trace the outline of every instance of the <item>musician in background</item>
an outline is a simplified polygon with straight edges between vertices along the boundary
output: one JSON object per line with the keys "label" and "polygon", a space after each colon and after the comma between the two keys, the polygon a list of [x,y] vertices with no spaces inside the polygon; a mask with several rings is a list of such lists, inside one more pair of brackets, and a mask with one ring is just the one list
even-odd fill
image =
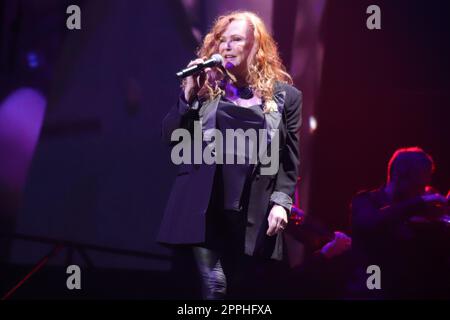
{"label": "musician in background", "polygon": [[386,185],[376,190],[358,193],[352,200],[352,227],[353,249],[357,251],[361,259],[361,266],[378,265],[381,271],[381,290],[376,290],[380,298],[437,298],[450,296],[448,271],[449,247],[449,228],[448,221],[444,219],[448,205],[448,197],[442,195],[429,186],[435,166],[431,157],[418,147],[398,149],[389,161]]}

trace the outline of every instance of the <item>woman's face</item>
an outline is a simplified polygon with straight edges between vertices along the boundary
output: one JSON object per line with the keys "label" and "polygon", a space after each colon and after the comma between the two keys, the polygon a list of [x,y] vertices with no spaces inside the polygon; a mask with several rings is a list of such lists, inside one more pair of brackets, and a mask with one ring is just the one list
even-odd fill
{"label": "woman's face", "polygon": [[247,74],[249,60],[249,56],[253,46],[254,38],[246,20],[233,20],[226,28],[220,39],[219,48],[219,52],[224,59],[224,66],[228,69],[237,77],[245,78]]}

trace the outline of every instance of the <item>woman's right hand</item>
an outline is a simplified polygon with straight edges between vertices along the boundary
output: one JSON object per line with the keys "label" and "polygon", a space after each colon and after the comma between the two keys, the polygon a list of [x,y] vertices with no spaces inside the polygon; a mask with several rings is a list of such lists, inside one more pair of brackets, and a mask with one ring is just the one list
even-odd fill
{"label": "woman's right hand", "polygon": [[[184,96],[186,101],[189,102],[196,96],[199,91],[203,86],[206,80],[206,73],[208,68],[201,72],[185,78],[184,83]],[[199,64],[204,62],[204,60],[200,58],[194,60],[189,63],[187,67],[191,67],[190,66]]]}

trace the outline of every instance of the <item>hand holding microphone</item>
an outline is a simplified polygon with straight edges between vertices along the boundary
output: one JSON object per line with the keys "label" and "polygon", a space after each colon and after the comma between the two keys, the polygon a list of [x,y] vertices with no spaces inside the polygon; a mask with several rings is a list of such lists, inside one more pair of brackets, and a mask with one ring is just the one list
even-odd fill
{"label": "hand holding microphone", "polygon": [[221,66],[223,62],[222,56],[218,54],[214,54],[210,59],[206,60],[200,58],[194,60],[189,63],[187,67],[176,74],[180,78],[185,79],[184,86],[184,94],[186,101],[190,102],[190,101],[198,92],[203,86],[206,80],[206,72],[212,67]]}

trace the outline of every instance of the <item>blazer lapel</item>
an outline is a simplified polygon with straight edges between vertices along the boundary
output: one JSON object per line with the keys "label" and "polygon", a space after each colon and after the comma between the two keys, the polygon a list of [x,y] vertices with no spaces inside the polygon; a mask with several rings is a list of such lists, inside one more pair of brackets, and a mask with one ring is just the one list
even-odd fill
{"label": "blazer lapel", "polygon": [[272,141],[279,126],[284,108],[285,99],[286,95],[286,91],[278,91],[274,93],[273,98],[277,106],[277,110],[272,112],[267,113],[263,114],[265,115],[266,128],[268,137],[267,145]]}
{"label": "blazer lapel", "polygon": [[218,104],[220,100],[221,96],[219,96],[214,99],[206,103],[199,111],[199,117],[202,122],[203,141],[210,141],[213,131],[216,127],[216,113]]}
{"label": "blazer lapel", "polygon": [[263,136],[259,144],[260,148],[259,153],[260,157],[258,157],[258,165],[254,166],[254,171],[260,163],[261,156],[266,154],[269,146],[278,132],[279,135],[279,130],[278,130],[283,113],[286,95],[286,91],[282,90],[277,90],[274,94],[272,98],[277,106],[277,110],[270,112],[264,114],[265,122],[265,128],[267,133],[265,142]]}

